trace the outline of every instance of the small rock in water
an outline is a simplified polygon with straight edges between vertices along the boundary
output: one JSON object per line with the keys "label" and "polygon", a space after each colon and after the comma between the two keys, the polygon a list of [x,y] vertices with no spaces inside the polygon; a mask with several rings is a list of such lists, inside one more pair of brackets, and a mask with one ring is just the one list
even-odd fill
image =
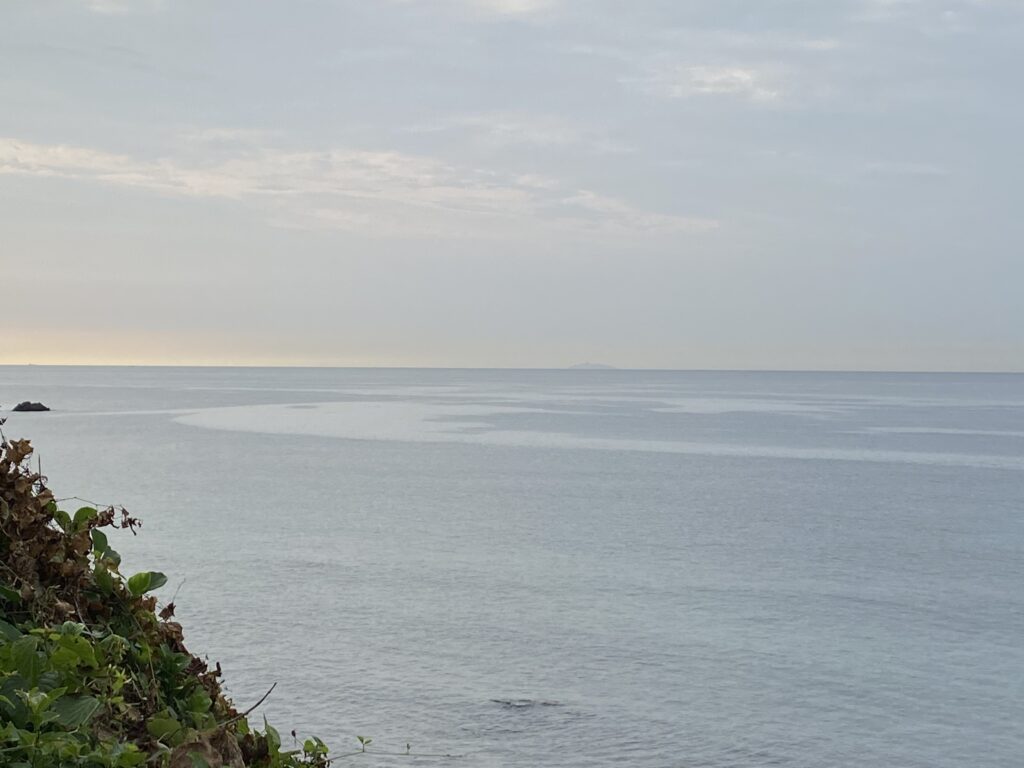
{"label": "small rock in water", "polygon": [[526,699],[492,699],[492,703],[497,703],[510,708],[527,708],[537,706],[560,706],[560,702],[553,701]]}
{"label": "small rock in water", "polygon": [[51,409],[39,402],[23,401],[14,407],[12,411],[19,412],[37,412],[48,411]]}

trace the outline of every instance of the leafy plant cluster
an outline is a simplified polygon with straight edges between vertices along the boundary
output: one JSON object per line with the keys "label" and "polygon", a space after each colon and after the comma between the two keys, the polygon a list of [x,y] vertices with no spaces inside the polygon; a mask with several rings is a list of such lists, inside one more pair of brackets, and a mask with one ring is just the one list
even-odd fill
{"label": "leafy plant cluster", "polygon": [[167,582],[159,572],[140,572],[126,578],[120,571],[121,558],[109,544],[107,532],[122,528],[134,534],[141,524],[124,509],[83,507],[72,514],[61,509],[41,477],[29,467],[30,442],[0,440],[0,765],[15,768],[53,768],[60,766],[119,768],[148,765],[170,768],[283,768],[328,766],[327,748],[316,738],[286,750],[277,731],[264,721],[262,731],[249,725],[246,712],[239,712],[221,690],[219,664],[213,669],[186,649],[172,602],[159,610],[152,592]]}

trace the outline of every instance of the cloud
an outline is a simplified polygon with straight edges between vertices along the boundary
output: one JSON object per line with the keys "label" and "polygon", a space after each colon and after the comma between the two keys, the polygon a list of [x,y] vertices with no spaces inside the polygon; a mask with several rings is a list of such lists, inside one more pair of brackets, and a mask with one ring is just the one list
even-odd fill
{"label": "cloud", "polygon": [[414,133],[464,132],[479,143],[494,148],[521,146],[545,147],[562,149],[572,147],[597,154],[631,153],[636,149],[613,139],[605,132],[589,128],[561,117],[498,111],[460,115],[414,126],[407,130]]}
{"label": "cloud", "polygon": [[834,38],[814,38],[816,39],[800,40],[793,43],[792,47],[798,50],[802,50],[824,52],[837,50],[842,47],[842,43],[838,40]]}
{"label": "cloud", "polygon": [[574,207],[582,212],[581,217],[605,223],[605,229],[654,233],[663,232],[682,232],[705,231],[717,228],[718,223],[712,220],[689,219],[657,213],[640,211],[616,198],[602,195],[586,190],[581,190],[561,200],[561,204],[567,207]]}
{"label": "cloud", "polygon": [[527,15],[548,10],[555,5],[554,0],[464,0],[468,5],[481,10],[508,16]]}
{"label": "cloud", "polygon": [[428,157],[385,151],[346,150],[296,151],[272,147],[240,148],[232,153],[220,152],[216,161],[143,160],[90,148],[41,144],[0,137],[0,173],[77,180],[187,197],[231,199],[258,209],[275,225],[308,229],[329,229],[390,235],[485,236],[529,232],[531,227],[579,233],[669,234],[707,230],[717,225],[712,220],[644,211],[623,200],[536,175],[509,175],[483,169],[456,167]]}
{"label": "cloud", "polygon": [[556,9],[558,5],[558,0],[449,0],[445,3],[438,2],[426,3],[421,0],[391,0],[392,2],[409,6],[417,4],[437,6],[442,9],[445,5],[466,10],[472,13],[501,17],[526,17],[544,13]]}
{"label": "cloud", "polygon": [[770,82],[762,72],[754,68],[737,66],[691,66],[674,63],[657,62],[648,66],[646,74],[636,77],[621,78],[621,82],[637,86],[649,93],[672,99],[682,99],[703,96],[726,95],[757,103],[774,102],[780,98],[781,90]]}
{"label": "cloud", "polygon": [[687,77],[677,85],[681,93],[691,92],[701,94],[732,94],[742,96],[757,101],[770,101],[778,97],[778,91],[765,85],[762,77],[756,70],[737,67],[715,67],[699,66],[686,69]]}
{"label": "cloud", "polygon": [[1018,0],[948,0],[943,3],[934,3],[927,0],[862,0],[852,16],[854,21],[882,24],[909,21],[921,31],[932,32],[939,30],[952,31],[965,31],[970,28],[968,19],[979,11],[1003,9],[1019,11],[1020,7]]}
{"label": "cloud", "polygon": [[187,128],[178,132],[176,136],[188,146],[199,151],[210,153],[221,151],[236,152],[241,149],[252,150],[266,145],[272,141],[281,138],[281,132],[261,129],[214,127],[216,128]]}
{"label": "cloud", "polygon": [[950,169],[935,164],[900,161],[873,161],[865,164],[862,171],[869,175],[900,176],[928,178],[943,178],[951,175]]}
{"label": "cloud", "polygon": [[89,10],[96,13],[110,15],[140,12],[150,12],[161,10],[165,4],[165,0],[82,0],[82,4]]}

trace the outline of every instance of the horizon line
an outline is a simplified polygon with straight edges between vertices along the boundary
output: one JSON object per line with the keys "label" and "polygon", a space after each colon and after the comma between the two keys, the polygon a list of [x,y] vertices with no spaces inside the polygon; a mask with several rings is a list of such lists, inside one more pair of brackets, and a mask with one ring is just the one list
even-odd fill
{"label": "horizon line", "polygon": [[588,368],[579,367],[575,364],[561,367],[539,366],[441,366],[407,365],[309,365],[234,363],[144,363],[140,364],[122,363],[0,363],[0,368],[173,368],[245,369],[264,370],[270,369],[313,370],[413,370],[436,371],[554,371],[596,374],[613,374],[617,372],[686,373],[760,373],[857,374],[982,375],[1024,375],[1024,369],[982,370],[893,369],[799,368],[688,368],[620,367],[616,366]]}

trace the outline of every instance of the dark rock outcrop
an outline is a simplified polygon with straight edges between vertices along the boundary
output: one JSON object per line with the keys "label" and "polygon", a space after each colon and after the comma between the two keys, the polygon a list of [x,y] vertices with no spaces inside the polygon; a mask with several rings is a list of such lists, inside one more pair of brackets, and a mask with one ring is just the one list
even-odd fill
{"label": "dark rock outcrop", "polygon": [[39,402],[24,401],[14,407],[12,411],[19,412],[37,412],[48,411],[51,409]]}

